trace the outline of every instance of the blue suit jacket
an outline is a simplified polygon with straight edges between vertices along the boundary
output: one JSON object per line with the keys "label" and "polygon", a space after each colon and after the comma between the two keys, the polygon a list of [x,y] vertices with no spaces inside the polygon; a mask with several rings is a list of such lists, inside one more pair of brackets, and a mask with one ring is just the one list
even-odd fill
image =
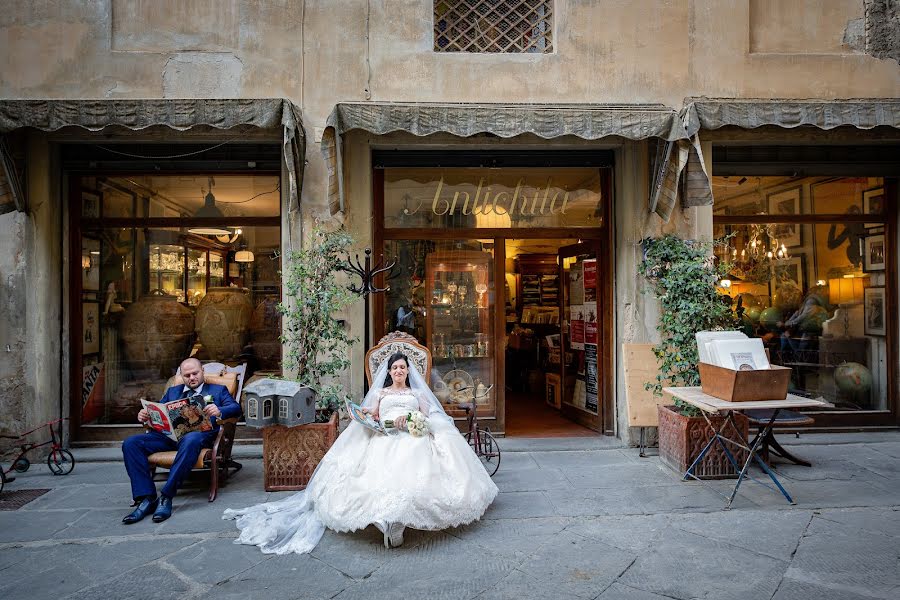
{"label": "blue suit jacket", "polygon": [[[226,419],[234,417],[239,417],[242,411],[240,406],[233,398],[225,386],[208,383],[204,383],[201,392],[201,396],[211,395],[215,405],[221,410],[221,419]],[[185,385],[176,385],[167,389],[161,402],[168,402],[180,399],[192,394],[191,390]],[[214,429],[218,427],[215,417],[210,419]]]}

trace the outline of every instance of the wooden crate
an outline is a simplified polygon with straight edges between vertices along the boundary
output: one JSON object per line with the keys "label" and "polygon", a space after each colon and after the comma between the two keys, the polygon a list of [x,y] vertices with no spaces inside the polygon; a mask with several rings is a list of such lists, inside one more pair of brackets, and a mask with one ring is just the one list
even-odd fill
{"label": "wooden crate", "polygon": [[720,399],[735,402],[770,400],[782,400],[786,398],[792,372],[790,368],[774,365],[769,369],[738,371],[700,362],[699,367],[702,392]]}

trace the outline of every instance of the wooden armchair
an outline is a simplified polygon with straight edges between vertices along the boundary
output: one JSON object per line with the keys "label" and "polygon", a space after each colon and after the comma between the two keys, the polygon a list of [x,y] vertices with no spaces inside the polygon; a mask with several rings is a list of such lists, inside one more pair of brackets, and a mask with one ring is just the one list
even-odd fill
{"label": "wooden armchair", "polygon": [[[194,471],[210,471],[209,502],[213,502],[216,498],[220,481],[224,484],[231,476],[242,468],[241,464],[234,461],[231,457],[238,418],[218,420],[219,428],[218,434],[212,448],[202,450],[193,468]],[[224,385],[240,406],[240,395],[242,391],[246,369],[246,363],[235,367],[228,367],[221,363],[208,363],[203,365],[205,383]],[[166,451],[152,454],[148,457],[154,478],[158,468],[169,470],[174,462],[176,451]],[[179,369],[166,387],[184,384]]]}
{"label": "wooden armchair", "polygon": [[385,336],[365,354],[365,372],[370,388],[373,384],[372,377],[385,360],[389,358],[394,352],[401,352],[405,354],[424,378],[426,382],[430,382],[432,363],[432,358],[428,348],[419,343],[415,337],[403,332],[395,331]]}

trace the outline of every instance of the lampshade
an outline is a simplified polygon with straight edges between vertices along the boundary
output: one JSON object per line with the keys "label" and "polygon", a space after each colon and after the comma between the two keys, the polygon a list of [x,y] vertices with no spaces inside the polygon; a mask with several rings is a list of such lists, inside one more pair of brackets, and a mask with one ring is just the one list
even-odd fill
{"label": "lampshade", "polygon": [[235,253],[234,258],[235,262],[240,262],[244,263],[253,262],[255,259],[254,255],[252,251],[246,250],[240,250]]}
{"label": "lampshade", "polygon": [[861,277],[848,276],[828,280],[829,292],[829,300],[832,305],[847,304],[854,304],[862,302],[864,294],[865,283],[867,278]]}
{"label": "lampshade", "polygon": [[[205,197],[204,205],[194,213],[193,218],[223,218],[225,214],[215,205],[215,197],[210,190]],[[191,233],[203,235],[231,235],[232,231],[220,226],[200,226],[187,229]]]}

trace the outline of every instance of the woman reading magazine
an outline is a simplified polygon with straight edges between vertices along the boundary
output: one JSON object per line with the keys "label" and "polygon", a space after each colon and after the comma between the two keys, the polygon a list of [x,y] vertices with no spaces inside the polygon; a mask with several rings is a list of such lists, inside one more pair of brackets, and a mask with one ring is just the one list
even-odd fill
{"label": "woman reading magazine", "polygon": [[376,383],[366,396],[361,409],[383,424],[387,421],[402,432],[395,435],[381,435],[355,421],[342,433],[316,469],[306,489],[286,499],[238,510],[226,510],[223,518],[237,518],[237,525],[241,532],[235,543],[258,545],[264,553],[308,553],[317,545],[326,527],[339,532],[356,531],[373,524],[383,533],[385,546],[389,548],[402,545],[404,528],[439,530],[469,523],[480,518],[498,493],[496,486],[416,369],[404,354],[396,353],[383,363],[372,379]]}

